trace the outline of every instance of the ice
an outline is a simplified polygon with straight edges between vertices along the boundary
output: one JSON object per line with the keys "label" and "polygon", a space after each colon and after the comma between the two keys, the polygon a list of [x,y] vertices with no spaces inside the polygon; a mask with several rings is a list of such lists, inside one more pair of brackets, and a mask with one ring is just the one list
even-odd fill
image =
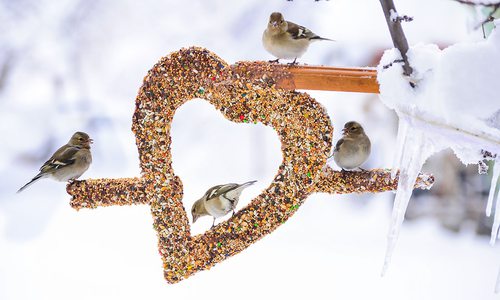
{"label": "ice", "polygon": [[500,291],[500,267],[497,275],[497,277],[495,287],[495,293],[499,293]]}
{"label": "ice", "polygon": [[[492,228],[490,243],[491,245],[495,244],[498,234],[498,230],[500,226],[500,191],[495,199],[495,205],[494,220]],[[490,211],[486,213],[491,213],[491,208],[495,192],[499,177],[499,173],[500,165],[497,163],[500,159],[496,159],[494,165],[492,179],[488,200],[488,204],[490,207]]]}
{"label": "ice", "polygon": [[399,169],[400,164],[401,166],[402,153],[406,140],[408,128],[408,123],[403,121],[404,122],[399,122],[398,127],[398,132],[396,146],[396,150],[393,163],[393,167],[391,172],[391,176],[394,180]]}
{"label": "ice", "polygon": [[392,214],[390,227],[388,237],[385,259],[382,271],[382,276],[384,276],[391,261],[392,257],[399,235],[400,231],[417,176],[428,157],[432,155],[437,149],[424,128],[421,128],[412,122],[411,118],[407,118],[406,116],[400,115],[399,129],[398,133],[397,162],[393,170],[399,170],[399,179]]}
{"label": "ice", "polygon": [[493,166],[493,172],[491,184],[489,194],[486,210],[486,215],[489,217],[491,215],[491,211],[493,203],[494,194],[496,189],[497,182],[500,175],[500,165],[498,165],[495,160],[495,162]]}
{"label": "ice", "polygon": [[[434,153],[450,147],[463,164],[475,164],[484,159],[481,153],[488,151],[494,155],[500,153],[500,131],[498,127],[497,117],[500,107],[497,88],[493,81],[500,77],[500,33],[495,29],[486,41],[463,43],[459,43],[442,50],[435,45],[414,45],[407,53],[410,63],[414,71],[410,78],[403,76],[401,65],[393,62],[402,57],[397,49],[387,50],[381,60],[378,69],[378,80],[380,84],[380,98],[387,107],[395,110],[399,118],[399,124],[396,151],[391,174],[394,178],[399,170],[399,179],[388,236],[387,246],[382,275],[386,273],[391,260],[416,178],[427,158]],[[500,171],[498,160],[494,170],[486,214],[490,216]],[[497,197],[493,229],[490,243],[496,242],[500,221],[500,204]],[[409,82],[416,83],[416,88],[410,86]]]}

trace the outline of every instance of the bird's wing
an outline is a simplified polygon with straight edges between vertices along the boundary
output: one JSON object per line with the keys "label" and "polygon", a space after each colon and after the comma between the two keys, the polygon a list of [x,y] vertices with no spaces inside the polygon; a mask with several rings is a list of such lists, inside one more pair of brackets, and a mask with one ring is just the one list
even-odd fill
{"label": "bird's wing", "polygon": [[220,196],[221,192],[225,190],[227,185],[233,185],[231,184],[227,184],[225,185],[218,185],[214,186],[208,190],[207,191],[204,197],[208,200]]}
{"label": "bird's wing", "polygon": [[75,155],[81,148],[65,145],[60,148],[53,154],[51,158],[44,163],[40,169],[41,172],[46,172],[50,170],[59,169],[66,166],[73,164],[75,161]]}
{"label": "bird's wing", "polygon": [[319,36],[318,36],[310,30],[303,26],[294,23],[289,21],[287,21],[288,27],[287,31],[291,36],[294,39],[310,39],[319,38]]}
{"label": "bird's wing", "polygon": [[[232,191],[238,188],[240,185],[234,183],[230,183],[228,184],[220,185],[212,187],[212,188],[207,191],[206,196],[207,201],[214,200],[212,199],[217,199],[219,196],[227,194]],[[225,197],[227,198],[234,199],[233,197]]]}
{"label": "bird's wing", "polygon": [[233,186],[229,189],[223,192],[222,194],[226,199],[237,200],[241,194],[243,190],[244,189],[250,185],[251,185],[257,181],[251,181],[243,184],[237,184]]}
{"label": "bird's wing", "polygon": [[336,144],[334,151],[338,151],[340,147],[344,142],[344,138],[341,138],[341,140],[340,138]]}

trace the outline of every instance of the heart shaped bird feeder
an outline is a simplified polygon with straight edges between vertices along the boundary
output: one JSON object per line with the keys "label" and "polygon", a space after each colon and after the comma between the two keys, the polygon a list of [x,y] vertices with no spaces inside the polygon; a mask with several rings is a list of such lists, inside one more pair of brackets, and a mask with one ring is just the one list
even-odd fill
{"label": "heart shaped bird feeder", "polygon": [[[300,68],[271,64],[264,62],[243,62],[230,66],[216,55],[204,49],[193,47],[175,52],[161,59],[147,74],[137,96],[132,128],[136,138],[142,172],[142,176],[138,178],[106,179],[91,179],[70,183],[66,189],[72,197],[71,206],[76,209],[116,205],[150,204],[154,227],[157,231],[159,251],[163,261],[164,275],[168,283],[176,283],[199,271],[208,269],[217,263],[244,250],[288,220],[312,193],[373,193],[397,189],[397,179],[391,179],[390,170],[379,169],[356,172],[336,172],[325,164],[331,151],[333,127],[324,107],[307,94],[292,89],[305,86],[300,81]],[[195,236],[190,235],[190,224],[182,202],[183,192],[182,182],[172,169],[171,141],[170,130],[175,111],[182,105],[193,98],[202,98],[214,105],[226,118],[234,122],[246,122],[259,123],[273,127],[280,138],[283,160],[272,183],[257,197],[228,220],[217,225],[203,234]],[[363,89],[370,92],[376,92],[372,85],[354,73],[365,71],[352,69],[351,76],[336,76],[348,86],[347,90]],[[432,176],[423,175],[417,179],[416,187],[429,188],[434,180]],[[337,80],[316,70],[311,70],[323,80]]]}

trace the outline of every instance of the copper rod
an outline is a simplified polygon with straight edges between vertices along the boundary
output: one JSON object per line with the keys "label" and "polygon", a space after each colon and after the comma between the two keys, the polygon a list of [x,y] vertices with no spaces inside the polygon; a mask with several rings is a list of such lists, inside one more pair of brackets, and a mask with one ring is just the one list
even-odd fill
{"label": "copper rod", "polygon": [[368,93],[379,93],[379,86],[377,80],[377,70],[374,68],[348,68],[321,66],[293,65],[271,63],[262,61],[242,61],[231,65],[231,70],[236,77],[240,77],[253,78],[257,80],[264,80],[270,84],[274,84],[279,88],[294,90],[298,89],[307,90],[338,91]]}
{"label": "copper rod", "polygon": [[291,66],[285,69],[292,75],[278,80],[276,85],[281,88],[290,89],[320,90],[327,91],[362,92],[363,93],[379,93],[379,86],[377,80],[377,73],[375,68],[346,68],[317,66]]}

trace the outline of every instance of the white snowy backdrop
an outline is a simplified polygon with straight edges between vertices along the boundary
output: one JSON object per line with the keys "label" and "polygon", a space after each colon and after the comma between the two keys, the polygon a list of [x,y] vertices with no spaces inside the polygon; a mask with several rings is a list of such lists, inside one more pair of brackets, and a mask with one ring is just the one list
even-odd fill
{"label": "white snowy backdrop", "polygon": [[[393,47],[378,0],[339,1],[285,0],[261,1],[107,1],[63,0],[15,1],[1,0],[0,5],[0,191],[0,299],[77,299],[230,298],[253,299],[258,297],[342,299],[496,299],[493,289],[500,260],[497,247],[488,246],[488,236],[477,236],[471,226],[463,226],[458,234],[443,229],[435,218],[428,217],[405,223],[390,267],[385,277],[380,277],[393,198],[393,193],[339,196],[313,195],[286,224],[245,251],[176,285],[166,285],[148,206],[102,208],[77,212],[70,208],[64,183],[41,181],[19,195],[14,192],[35,174],[39,166],[76,130],[87,131],[94,139],[94,163],[83,178],[139,176],[137,152],[134,137],[130,129],[135,96],[146,72],[160,57],[184,47],[194,45],[206,47],[230,63],[241,60],[265,60],[273,58],[262,49],[260,38],[270,12],[281,11],[289,19],[309,27],[319,34],[338,41],[334,43],[315,43],[300,61],[305,63],[344,66],[376,65],[382,50]],[[186,103],[176,114],[172,130],[174,169],[184,182],[185,204],[187,208],[213,184],[258,179],[258,184],[244,192],[240,208],[269,184],[281,159],[278,138],[270,128],[251,124],[231,124],[203,99]],[[373,151],[365,167],[391,167],[398,119],[375,95],[325,92],[309,92],[326,107],[336,129],[335,141],[343,124],[350,120],[360,120],[371,138]],[[396,1],[397,9],[416,18],[412,23],[403,24],[410,43],[434,43],[445,46],[459,42],[481,40],[482,32],[469,30],[475,22],[473,10],[448,0]],[[211,218],[202,219],[192,229],[195,234],[210,227]],[[443,173],[438,167],[425,166],[426,170]]]}

